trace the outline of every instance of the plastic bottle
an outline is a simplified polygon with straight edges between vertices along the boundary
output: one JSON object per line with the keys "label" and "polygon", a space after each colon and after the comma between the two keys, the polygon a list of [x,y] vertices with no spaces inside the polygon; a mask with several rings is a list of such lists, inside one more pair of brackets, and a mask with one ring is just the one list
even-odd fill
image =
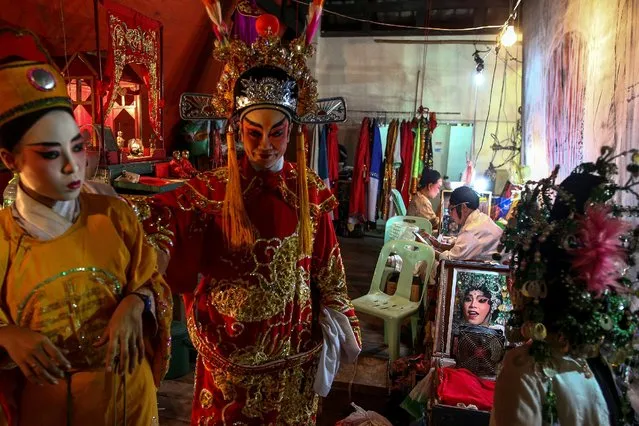
{"label": "plastic bottle", "polygon": [[12,179],[8,183],[3,193],[3,208],[6,208],[10,206],[15,202],[17,193],[17,188],[19,180],[19,176],[16,172]]}

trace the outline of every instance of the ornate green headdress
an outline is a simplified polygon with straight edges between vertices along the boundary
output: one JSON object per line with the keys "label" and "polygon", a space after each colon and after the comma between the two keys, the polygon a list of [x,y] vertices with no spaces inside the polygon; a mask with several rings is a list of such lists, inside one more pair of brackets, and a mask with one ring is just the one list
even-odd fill
{"label": "ornate green headdress", "polygon": [[[631,198],[639,201],[639,155],[633,150],[616,155],[611,147],[603,147],[597,162],[580,164],[559,186],[555,184],[558,168],[549,177],[538,182],[529,182],[521,197],[516,213],[509,221],[501,241],[514,269],[514,281],[511,294],[514,310],[509,321],[510,330],[518,331],[522,340],[532,340],[531,353],[539,364],[545,367],[551,358],[550,346],[547,341],[547,332],[553,333],[571,355],[582,359],[600,354],[614,366],[637,359],[637,352],[633,347],[633,341],[638,329],[639,319],[631,307],[631,300],[638,295],[639,276],[633,270],[639,237],[639,206],[636,202],[629,206],[623,206],[615,203],[622,191],[631,194]],[[630,173],[630,179],[622,184],[615,183],[618,161],[630,159],[627,169]]]}

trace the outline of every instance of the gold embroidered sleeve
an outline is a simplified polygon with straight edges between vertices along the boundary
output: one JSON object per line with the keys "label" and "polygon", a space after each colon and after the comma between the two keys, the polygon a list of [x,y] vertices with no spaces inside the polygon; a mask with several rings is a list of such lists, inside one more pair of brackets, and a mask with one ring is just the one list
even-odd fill
{"label": "gold embroidered sleeve", "polygon": [[143,226],[147,242],[158,250],[163,252],[169,255],[174,244],[175,234],[171,226],[172,216],[171,209],[159,202],[155,198],[144,196],[124,196],[125,201],[131,206],[139,221]]}
{"label": "gold embroidered sleeve", "polygon": [[123,206],[113,223],[119,228],[124,242],[129,252],[129,261],[126,271],[127,281],[124,290],[124,295],[142,289],[152,292],[155,305],[155,315],[157,326],[157,332],[152,336],[144,336],[151,341],[151,364],[156,386],[159,386],[160,382],[168,368],[170,345],[170,328],[172,317],[172,300],[170,290],[164,279],[157,270],[157,262],[155,250],[145,239],[143,228],[131,211]]}
{"label": "gold embroidered sleeve", "polygon": [[320,216],[315,236],[313,255],[311,267],[311,277],[312,283],[319,291],[321,305],[341,313],[348,317],[350,323],[358,343],[361,348],[361,338],[359,322],[348,294],[345,272],[337,239],[329,216],[325,213]]}

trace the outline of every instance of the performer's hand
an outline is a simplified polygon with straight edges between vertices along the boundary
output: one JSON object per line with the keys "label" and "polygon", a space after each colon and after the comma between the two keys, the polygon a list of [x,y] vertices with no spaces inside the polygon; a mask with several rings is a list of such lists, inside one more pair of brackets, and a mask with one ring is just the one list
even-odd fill
{"label": "performer's hand", "polygon": [[431,243],[439,245],[439,241],[433,236],[429,234],[427,234],[428,239]]}
{"label": "performer's hand", "polygon": [[[142,316],[144,309],[144,302],[138,297],[134,295],[129,295],[122,300],[114,312],[104,333],[101,338],[94,346],[99,347],[108,343],[106,358],[106,371],[111,372],[117,364],[117,373],[123,374],[126,368],[131,374],[137,365],[142,362],[145,353],[143,337],[143,325]],[[119,361],[115,360],[119,357]]]}
{"label": "performer's hand", "polygon": [[62,353],[46,336],[28,329],[12,325],[0,328],[0,344],[6,351],[11,358],[19,367],[27,379],[33,383],[41,385],[45,382],[52,384],[58,384],[57,378],[64,378],[63,370],[71,370],[71,364]]}
{"label": "performer's hand", "polygon": [[423,238],[429,242],[433,247],[438,248],[440,244],[438,240],[428,233],[423,231],[420,234]]}

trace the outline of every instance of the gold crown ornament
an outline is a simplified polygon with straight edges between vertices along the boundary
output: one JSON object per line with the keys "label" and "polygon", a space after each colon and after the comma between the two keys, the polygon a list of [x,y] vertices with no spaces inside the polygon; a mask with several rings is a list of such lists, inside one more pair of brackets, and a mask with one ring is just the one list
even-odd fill
{"label": "gold crown ornament", "polygon": [[[218,42],[214,54],[215,58],[226,63],[217,86],[217,92],[213,98],[212,105],[219,116],[228,117],[249,102],[253,104],[264,101],[282,104],[293,110],[295,120],[315,111],[317,100],[317,82],[312,76],[306,62],[314,53],[314,46],[306,43],[304,37],[293,40],[286,47],[276,35],[280,24],[270,24],[263,31],[250,47],[240,40],[234,40],[229,43]],[[262,66],[275,67],[284,71],[291,79],[277,82],[271,81],[248,80],[242,77],[249,69]],[[237,85],[250,89],[243,97],[235,97]],[[277,19],[271,15],[263,15],[257,20],[272,20],[277,23]],[[296,86],[297,96],[292,95]],[[270,83],[267,87],[264,83]]]}
{"label": "gold crown ornament", "polygon": [[[312,124],[339,122],[346,120],[346,107],[344,99],[340,97],[318,99],[317,82],[313,77],[306,61],[316,52],[312,42],[319,25],[324,0],[315,0],[310,4],[306,27],[301,36],[289,42],[282,41],[279,36],[280,23],[274,15],[262,14],[256,21],[257,39],[250,44],[238,39],[231,39],[228,28],[223,21],[220,3],[216,0],[203,0],[207,12],[213,23],[213,28],[216,38],[213,56],[225,64],[214,94],[210,95],[191,93],[182,94],[180,102],[180,116],[184,120],[223,119],[237,117],[247,106],[265,104],[282,107],[294,122]],[[280,69],[277,78],[270,72],[256,72],[256,68],[267,70]]]}
{"label": "gold crown ornament", "polygon": [[65,81],[58,71],[52,64],[50,57],[34,34],[26,30],[19,30],[11,28],[0,28],[0,126],[18,118],[33,112],[56,107],[62,107],[71,110],[72,104],[67,92]]}

